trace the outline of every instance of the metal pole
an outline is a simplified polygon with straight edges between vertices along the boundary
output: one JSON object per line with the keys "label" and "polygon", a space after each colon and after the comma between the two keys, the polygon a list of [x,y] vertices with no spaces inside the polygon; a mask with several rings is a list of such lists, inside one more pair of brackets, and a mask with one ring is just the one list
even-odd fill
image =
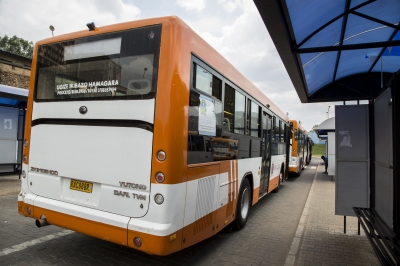
{"label": "metal pole", "polygon": [[[19,109],[18,120],[21,115],[21,109],[22,111],[22,133],[21,144],[21,148],[20,153],[21,151],[20,158],[20,164],[19,179],[21,179],[22,167],[23,161],[24,145],[24,141],[25,125],[26,107],[24,108]],[[19,131],[21,127],[19,124],[18,128],[18,132]]]}
{"label": "metal pole", "polygon": [[344,234],[346,234],[346,216],[344,216]]}
{"label": "metal pole", "polygon": [[358,219],[358,235],[360,235],[360,221]]}

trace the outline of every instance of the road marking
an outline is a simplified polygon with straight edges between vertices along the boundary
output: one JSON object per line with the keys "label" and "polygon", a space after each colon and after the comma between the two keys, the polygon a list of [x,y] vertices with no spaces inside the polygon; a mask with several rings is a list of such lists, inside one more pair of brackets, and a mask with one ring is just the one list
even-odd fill
{"label": "road marking", "polygon": [[285,262],[285,266],[291,266],[295,264],[296,257],[298,252],[303,234],[304,229],[306,225],[306,219],[308,214],[308,210],[310,205],[316,181],[316,179],[318,172],[319,164],[317,167],[313,166],[309,168],[314,169],[316,168],[316,171],[314,177],[307,200],[304,207],[294,238],[290,249]]}
{"label": "road marking", "polygon": [[0,251],[0,257],[3,256],[19,251],[23,250],[31,246],[49,241],[57,238],[60,237],[74,233],[74,231],[68,230],[64,230],[58,233],[52,234],[45,236],[29,241],[10,247],[4,249]]}

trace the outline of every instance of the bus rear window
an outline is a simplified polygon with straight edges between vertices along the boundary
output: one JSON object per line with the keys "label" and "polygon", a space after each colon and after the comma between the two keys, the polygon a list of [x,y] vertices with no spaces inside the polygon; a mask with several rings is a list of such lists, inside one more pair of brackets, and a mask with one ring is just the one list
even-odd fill
{"label": "bus rear window", "polygon": [[35,101],[97,100],[118,99],[143,99],[154,98],[156,90],[161,36],[161,25],[147,27],[77,39],[63,42],[39,46],[38,54],[35,93]]}

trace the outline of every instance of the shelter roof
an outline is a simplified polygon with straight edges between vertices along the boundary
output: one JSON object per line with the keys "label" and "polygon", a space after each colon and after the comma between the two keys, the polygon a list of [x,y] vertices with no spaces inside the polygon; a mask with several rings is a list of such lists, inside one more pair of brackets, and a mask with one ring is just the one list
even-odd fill
{"label": "shelter roof", "polygon": [[400,69],[400,1],[392,0],[340,0],[330,1],[308,0],[254,0],[257,7],[285,66],[301,101],[308,102],[338,101],[372,99],[378,95],[382,87],[391,76]]}
{"label": "shelter roof", "polygon": [[0,84],[0,106],[5,106],[16,107],[25,106],[26,104],[27,99],[28,95],[28,90]]}
{"label": "shelter roof", "polygon": [[334,132],[335,130],[335,117],[331,117],[333,118],[329,118],[321,123],[318,127],[314,128],[314,132],[317,134],[318,138],[322,139],[326,139],[328,132]]}

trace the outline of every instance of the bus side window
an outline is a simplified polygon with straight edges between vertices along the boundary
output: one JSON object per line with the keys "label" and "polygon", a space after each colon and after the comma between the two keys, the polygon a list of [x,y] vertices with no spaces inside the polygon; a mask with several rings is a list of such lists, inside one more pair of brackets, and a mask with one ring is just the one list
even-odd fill
{"label": "bus side window", "polygon": [[240,93],[237,91],[235,91],[235,100],[234,127],[234,133],[243,134],[245,133],[245,96]]}
{"label": "bus side window", "polygon": [[206,138],[205,143],[206,152],[212,152],[212,150],[211,143],[209,139],[207,139]]}
{"label": "bus side window", "polygon": [[196,135],[192,135],[192,151],[205,151],[204,144],[204,140],[203,136]]}
{"label": "bus side window", "polygon": [[259,106],[255,103],[251,101],[251,107],[250,126],[250,136],[256,137],[260,137],[260,132],[259,113]]}
{"label": "bus side window", "polygon": [[276,142],[272,142],[271,145],[271,155],[276,155],[280,154],[278,152],[278,143]]}
{"label": "bus side window", "polygon": [[214,101],[214,106],[216,118],[216,135],[217,137],[221,137],[222,136],[222,132],[224,128],[225,124],[224,126],[225,118],[223,122],[222,119],[222,103],[217,101]]}
{"label": "bus side window", "polygon": [[195,88],[215,97],[219,100],[223,99],[222,98],[222,81],[200,66],[195,64],[196,72],[195,70],[194,85]]}
{"label": "bus side window", "polygon": [[189,115],[188,119],[189,119],[188,123],[188,127],[189,133],[196,134],[198,134],[198,130],[199,110],[200,100],[199,98],[200,94],[194,91],[191,91],[190,93],[189,106]]}
{"label": "bus side window", "polygon": [[225,94],[224,109],[223,130],[225,132],[229,132],[233,133],[234,120],[235,100],[235,90],[231,87],[229,85],[225,84]]}

